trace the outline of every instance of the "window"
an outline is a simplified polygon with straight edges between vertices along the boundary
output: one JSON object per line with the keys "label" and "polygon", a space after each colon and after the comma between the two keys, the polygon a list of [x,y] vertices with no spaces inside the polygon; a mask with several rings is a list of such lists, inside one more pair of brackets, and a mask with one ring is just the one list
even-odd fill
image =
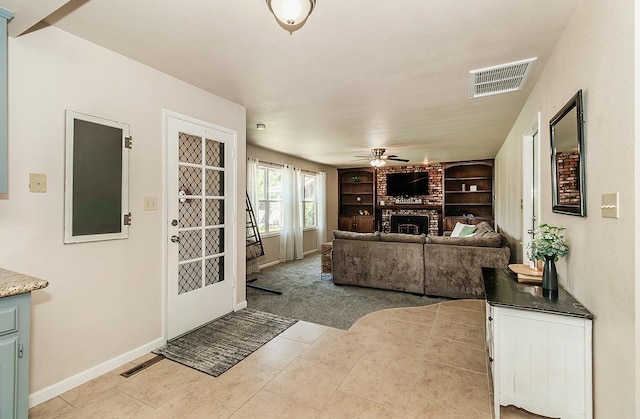
{"label": "window", "polygon": [[283,207],[282,202],[283,197],[282,184],[282,169],[264,166],[259,166],[258,173],[258,215],[257,219],[259,231],[261,233],[277,232],[282,230]]}
{"label": "window", "polygon": [[303,174],[304,188],[303,205],[304,217],[303,215],[304,223],[304,228],[317,227],[316,195],[315,175]]}
{"label": "window", "polygon": [[65,198],[64,243],[73,243],[128,238],[128,226],[130,218],[128,207],[129,150],[130,146],[129,125],[68,110],[66,114],[65,173]]}

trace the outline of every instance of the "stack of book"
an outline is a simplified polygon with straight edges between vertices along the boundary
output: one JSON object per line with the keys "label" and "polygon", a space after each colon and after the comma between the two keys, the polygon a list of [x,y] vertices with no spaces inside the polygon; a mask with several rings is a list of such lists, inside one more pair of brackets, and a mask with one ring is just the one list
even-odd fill
{"label": "stack of book", "polygon": [[509,264],[508,266],[513,272],[517,274],[517,278],[518,282],[529,282],[542,283],[543,270],[532,269],[529,265],[519,264]]}

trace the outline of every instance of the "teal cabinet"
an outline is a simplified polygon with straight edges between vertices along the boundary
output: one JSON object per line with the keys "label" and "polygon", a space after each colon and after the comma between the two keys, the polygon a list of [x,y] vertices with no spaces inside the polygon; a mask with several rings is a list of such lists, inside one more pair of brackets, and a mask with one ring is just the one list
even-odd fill
{"label": "teal cabinet", "polygon": [[7,66],[7,25],[9,20],[13,17],[13,13],[5,9],[0,7],[0,194],[8,193],[8,89]]}
{"label": "teal cabinet", "polygon": [[20,419],[28,417],[29,366],[30,330],[30,306],[31,294],[27,293],[0,298],[0,418],[7,419]]}

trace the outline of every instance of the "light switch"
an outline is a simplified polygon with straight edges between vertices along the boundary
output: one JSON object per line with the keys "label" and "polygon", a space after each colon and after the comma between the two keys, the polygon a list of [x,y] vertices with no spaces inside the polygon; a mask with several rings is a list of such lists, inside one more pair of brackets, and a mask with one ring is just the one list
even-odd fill
{"label": "light switch", "polygon": [[37,192],[42,193],[46,192],[47,183],[46,174],[30,173],[29,178],[29,188],[30,192]]}
{"label": "light switch", "polygon": [[145,197],[144,200],[144,211],[156,211],[157,209],[157,197]]}
{"label": "light switch", "polygon": [[619,218],[619,192],[611,193],[602,194],[602,206],[601,206],[603,218]]}

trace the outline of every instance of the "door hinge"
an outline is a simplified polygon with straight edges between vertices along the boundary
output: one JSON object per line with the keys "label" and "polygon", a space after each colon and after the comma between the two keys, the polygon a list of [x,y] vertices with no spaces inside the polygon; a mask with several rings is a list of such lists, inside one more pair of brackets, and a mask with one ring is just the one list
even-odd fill
{"label": "door hinge", "polygon": [[130,137],[125,137],[125,139],[124,144],[125,148],[132,149],[132,136],[128,136]]}
{"label": "door hinge", "polygon": [[23,343],[19,343],[18,346],[18,358],[23,358],[24,354],[24,348]]}
{"label": "door hinge", "polygon": [[123,224],[126,225],[131,225],[132,214],[130,213],[126,213],[128,214],[124,214]]}

